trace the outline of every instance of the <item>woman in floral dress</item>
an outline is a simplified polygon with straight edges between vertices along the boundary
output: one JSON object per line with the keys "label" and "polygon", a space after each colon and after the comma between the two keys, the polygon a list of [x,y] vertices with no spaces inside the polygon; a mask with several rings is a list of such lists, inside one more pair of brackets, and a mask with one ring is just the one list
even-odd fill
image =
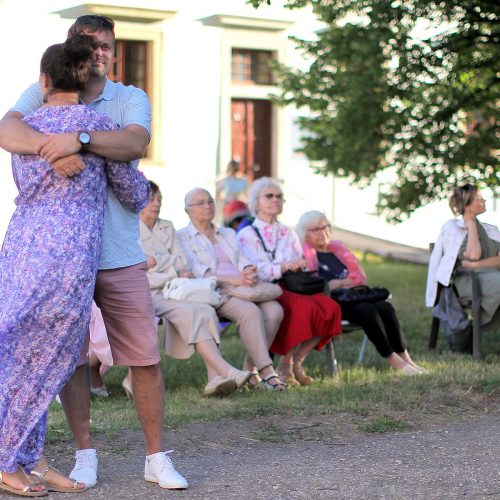
{"label": "woman in floral dress", "polygon": [[[19,191],[16,201],[17,207],[9,226],[0,255],[0,409],[0,488],[22,496],[44,496],[48,490],[63,491],[83,491],[84,485],[75,482],[72,487],[65,486],[31,484],[24,471],[32,471],[41,458],[47,425],[48,406],[74,371],[88,327],[102,232],[108,181],[120,201],[137,212],[149,202],[149,187],[144,176],[125,163],[113,162],[83,150],[81,155],[86,167],[80,174],[71,178],[60,177],[51,166],[36,155],[12,155],[13,176]],[[110,130],[115,127],[109,118],[79,104],[79,94],[89,77],[90,65],[97,46],[92,36],[78,35],[64,43],[49,47],[42,57],[40,86],[46,105],[24,119],[31,127],[46,134],[100,130]]]}

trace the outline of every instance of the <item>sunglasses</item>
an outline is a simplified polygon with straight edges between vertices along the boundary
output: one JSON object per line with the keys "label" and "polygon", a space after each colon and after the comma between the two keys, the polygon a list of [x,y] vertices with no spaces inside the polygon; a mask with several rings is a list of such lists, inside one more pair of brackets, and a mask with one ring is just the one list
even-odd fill
{"label": "sunglasses", "polygon": [[105,29],[109,30],[114,31],[115,23],[111,18],[105,16],[93,15],[82,15],[77,18],[75,22],[75,26],[88,26],[92,28],[99,29]]}
{"label": "sunglasses", "polygon": [[260,196],[270,200],[274,198],[278,200],[285,201],[284,196],[282,193],[274,194],[276,193],[267,193],[263,195]]}

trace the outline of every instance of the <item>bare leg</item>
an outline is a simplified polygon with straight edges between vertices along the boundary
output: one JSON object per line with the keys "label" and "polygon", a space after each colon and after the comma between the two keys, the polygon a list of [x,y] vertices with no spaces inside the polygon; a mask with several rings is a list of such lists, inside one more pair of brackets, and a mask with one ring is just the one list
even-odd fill
{"label": "bare leg", "polygon": [[89,357],[90,384],[91,387],[95,388],[99,388],[104,386],[104,384],[100,374],[101,363],[97,357],[93,352]]}
{"label": "bare leg", "polygon": [[228,376],[229,372],[233,367],[222,357],[216,343],[212,340],[209,340],[200,342],[195,345],[196,350],[202,358],[207,368],[208,380],[212,380],[215,376],[220,375],[224,377]]}
{"label": "bare leg", "polygon": [[164,404],[164,386],[162,373],[159,364],[148,366],[137,366],[131,367],[132,375],[132,382],[134,402],[144,435],[147,455],[157,453],[163,450],[163,430]]}
{"label": "bare leg", "polygon": [[77,446],[78,450],[93,448],[90,430],[90,402],[88,365],[82,365],[77,367],[74,374],[69,380],[61,391],[60,396],[64,411]]}
{"label": "bare leg", "polygon": [[290,386],[295,385],[301,385],[296,379],[294,375],[292,370],[293,364],[293,356],[296,348],[293,348],[281,357],[278,368],[278,371],[280,378],[285,384]]}
{"label": "bare leg", "polygon": [[302,364],[305,359],[310,351],[322,340],[318,337],[313,337],[299,345],[294,354],[293,359],[293,372],[297,381],[298,380],[302,385],[308,385],[314,381],[314,379],[306,374]]}

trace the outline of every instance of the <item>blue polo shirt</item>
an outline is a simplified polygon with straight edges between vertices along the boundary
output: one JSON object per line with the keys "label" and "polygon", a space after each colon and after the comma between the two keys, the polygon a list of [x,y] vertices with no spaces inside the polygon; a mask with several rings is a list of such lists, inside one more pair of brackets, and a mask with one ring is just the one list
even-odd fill
{"label": "blue polo shirt", "polygon": [[[109,189],[104,218],[104,229],[99,264],[99,270],[112,269],[130,266],[144,261],[145,257],[140,245],[139,214],[131,211],[119,202],[113,192]],[[110,117],[119,128],[132,124],[143,126],[151,135],[151,113],[149,101],[145,92],[133,86],[127,86],[107,80],[101,95],[87,106]],[[38,83],[29,86],[11,110],[26,116],[42,106],[43,102]],[[131,162],[132,168],[137,168],[139,161]]]}

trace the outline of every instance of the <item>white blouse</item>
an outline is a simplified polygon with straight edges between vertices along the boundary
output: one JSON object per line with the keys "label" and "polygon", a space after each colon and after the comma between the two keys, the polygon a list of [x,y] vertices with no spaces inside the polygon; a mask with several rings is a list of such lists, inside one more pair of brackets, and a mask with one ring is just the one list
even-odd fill
{"label": "white blouse", "polygon": [[[197,277],[203,277],[215,275],[217,267],[217,257],[215,249],[209,238],[196,229],[196,227],[190,222],[188,226],[177,231],[177,234],[182,247],[188,258],[193,274]],[[236,242],[236,236],[233,229],[224,227],[219,227],[214,224],[215,233],[215,237],[220,246],[236,269],[240,271],[251,264],[241,253]]]}
{"label": "white blouse", "polygon": [[[238,242],[242,253],[247,257],[250,262],[257,266],[260,280],[271,282],[281,278],[281,263],[298,259],[303,258],[302,246],[296,233],[289,227],[279,223],[269,224],[262,221],[256,218],[251,226],[244,227],[237,235]],[[253,226],[260,232],[265,244],[265,249],[264,247]]]}

